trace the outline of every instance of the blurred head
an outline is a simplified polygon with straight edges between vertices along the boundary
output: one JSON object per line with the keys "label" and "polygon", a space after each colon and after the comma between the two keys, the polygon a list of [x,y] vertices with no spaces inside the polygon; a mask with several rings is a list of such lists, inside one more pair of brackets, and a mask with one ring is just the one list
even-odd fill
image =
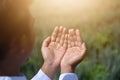
{"label": "blurred head", "polygon": [[31,2],[30,0],[0,0],[0,63],[8,63],[12,62],[14,64],[21,66],[26,60],[29,56],[32,50],[34,44],[34,40],[33,23],[33,19],[29,11],[29,7]]}

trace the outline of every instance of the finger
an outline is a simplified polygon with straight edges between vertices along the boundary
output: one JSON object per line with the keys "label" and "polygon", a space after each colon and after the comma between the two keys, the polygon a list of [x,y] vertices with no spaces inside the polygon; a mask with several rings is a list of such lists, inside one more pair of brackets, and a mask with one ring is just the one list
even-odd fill
{"label": "finger", "polygon": [[51,41],[51,38],[49,37],[47,37],[44,41],[42,46],[44,47],[48,47]]}
{"label": "finger", "polygon": [[66,28],[64,28],[62,34],[60,41],[60,45],[62,45],[63,46],[66,34]]}
{"label": "finger", "polygon": [[82,43],[82,39],[80,33],[80,32],[77,28],[76,33],[77,40],[77,44],[79,47]]}
{"label": "finger", "polygon": [[64,42],[63,46],[66,50],[67,49],[68,41],[68,35],[66,33]]}
{"label": "finger", "polygon": [[56,40],[57,34],[58,36],[59,28],[57,27],[56,26],[52,34],[51,39],[52,42],[55,42]]}
{"label": "finger", "polygon": [[73,35],[72,36],[74,29],[70,29],[69,31],[70,37],[70,43],[73,48],[74,46]]}
{"label": "finger", "polygon": [[86,49],[86,44],[83,42],[81,46],[82,48],[82,49],[86,50],[87,48]]}
{"label": "finger", "polygon": [[73,40],[72,41],[74,42],[73,46],[77,46],[77,39],[75,30],[73,30],[72,33],[72,38]]}
{"label": "finger", "polygon": [[57,43],[60,43],[61,36],[62,36],[63,29],[62,25],[60,28],[59,26],[59,30],[56,40]]}
{"label": "finger", "polygon": [[86,53],[87,48],[86,47],[85,43],[83,42],[81,46],[82,48],[82,55],[85,55]]}
{"label": "finger", "polygon": [[71,45],[70,35],[68,33],[68,48],[69,48],[73,47]]}

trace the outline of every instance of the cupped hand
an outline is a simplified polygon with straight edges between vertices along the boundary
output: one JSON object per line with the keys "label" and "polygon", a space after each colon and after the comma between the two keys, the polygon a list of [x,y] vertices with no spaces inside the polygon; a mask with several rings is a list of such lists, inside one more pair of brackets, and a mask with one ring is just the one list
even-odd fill
{"label": "cupped hand", "polygon": [[67,47],[67,39],[66,32],[66,28],[60,27],[56,27],[53,32],[51,37],[49,37],[46,39],[45,40],[43,43],[42,48],[42,53],[44,61],[44,63],[42,69],[49,77],[53,78],[54,75],[58,67],[60,66],[61,60],[63,57],[66,51]]}
{"label": "cupped hand", "polygon": [[71,29],[69,30],[68,39],[68,48],[61,62],[61,73],[72,72],[74,71],[74,69],[78,63],[80,63],[83,59],[85,55],[86,49],[85,43],[83,42],[81,37],[80,34],[79,30],[75,30]]}

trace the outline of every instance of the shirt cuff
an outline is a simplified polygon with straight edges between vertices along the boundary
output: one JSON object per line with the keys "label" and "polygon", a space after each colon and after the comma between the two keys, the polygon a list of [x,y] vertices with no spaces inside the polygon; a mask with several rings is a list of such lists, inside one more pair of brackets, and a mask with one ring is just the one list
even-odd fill
{"label": "shirt cuff", "polygon": [[41,69],[40,70],[31,80],[51,80]]}
{"label": "shirt cuff", "polygon": [[61,74],[59,80],[78,80],[78,78],[76,74],[74,73],[63,73],[65,74]]}

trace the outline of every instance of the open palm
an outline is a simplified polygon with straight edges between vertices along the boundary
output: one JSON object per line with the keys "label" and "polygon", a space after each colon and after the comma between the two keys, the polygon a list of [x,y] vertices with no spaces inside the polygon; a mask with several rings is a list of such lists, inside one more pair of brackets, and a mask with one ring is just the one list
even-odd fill
{"label": "open palm", "polygon": [[86,49],[85,43],[83,43],[79,33],[79,30],[74,31],[73,29],[71,30],[69,30],[68,41],[68,48],[62,60],[61,64],[64,65],[69,65],[74,67],[75,66],[84,58]]}
{"label": "open palm", "polygon": [[61,27],[60,28],[56,27],[53,32],[51,37],[48,37],[43,43],[42,50],[42,54],[45,62],[49,63],[50,64],[54,64],[58,67],[59,67],[62,57],[63,57],[66,50],[67,44],[66,45],[67,39],[66,41],[67,37],[65,36],[66,32],[66,29]]}

